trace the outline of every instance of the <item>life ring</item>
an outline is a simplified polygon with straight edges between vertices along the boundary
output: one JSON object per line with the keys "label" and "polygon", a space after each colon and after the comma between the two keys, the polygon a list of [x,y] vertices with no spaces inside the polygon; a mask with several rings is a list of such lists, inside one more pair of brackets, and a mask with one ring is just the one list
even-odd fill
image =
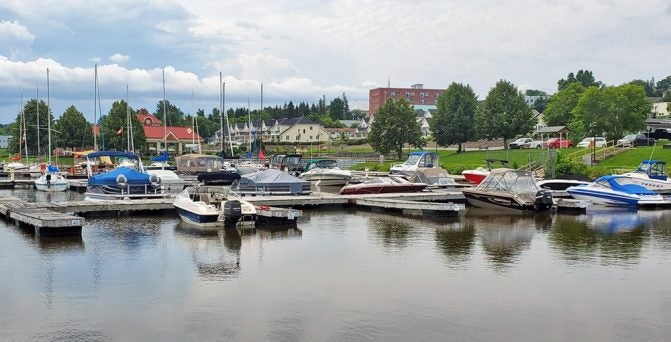
{"label": "life ring", "polygon": [[127,185],[128,181],[125,175],[121,174],[120,174],[116,177],[116,181],[119,186],[124,187]]}
{"label": "life ring", "polygon": [[149,178],[151,186],[154,188],[156,188],[160,187],[161,183],[161,180],[159,176],[155,174],[151,174]]}

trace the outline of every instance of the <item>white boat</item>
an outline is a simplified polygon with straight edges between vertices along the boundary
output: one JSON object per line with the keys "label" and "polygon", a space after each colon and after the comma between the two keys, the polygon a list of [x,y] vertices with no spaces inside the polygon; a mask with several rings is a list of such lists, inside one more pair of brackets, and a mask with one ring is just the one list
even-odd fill
{"label": "white boat", "polygon": [[320,160],[312,162],[306,166],[308,170],[300,174],[298,178],[311,182],[315,182],[315,185],[326,186],[341,186],[346,184],[352,177],[351,171],[341,169],[336,166],[337,160],[328,159],[326,160]]}
{"label": "white boat", "polygon": [[15,171],[13,172],[20,171],[25,171],[29,169],[29,166],[24,164],[25,163],[14,161],[16,162],[11,162],[7,164],[5,164],[4,169],[6,171]]}
{"label": "white boat", "polygon": [[666,162],[657,160],[643,160],[636,170],[621,175],[629,178],[621,180],[627,184],[637,184],[661,194],[671,194],[671,182],[668,178],[665,170],[666,168]]}
{"label": "white boat", "polygon": [[164,193],[174,194],[175,195],[181,193],[184,189],[186,185],[186,181],[178,176],[174,171],[167,169],[149,169],[145,171],[150,175],[154,175],[160,178],[161,182],[161,188]]}
{"label": "white boat", "polygon": [[[40,171],[37,180],[35,180],[35,186],[38,191],[53,192],[59,192],[67,190],[69,187],[69,183],[63,176],[55,165],[51,165],[51,156],[53,152],[51,148],[51,119],[49,115],[47,129],[48,127],[48,148],[49,164],[36,164]],[[49,69],[47,69],[47,89],[49,89]],[[50,105],[49,96],[48,94],[47,103],[49,109]]]}
{"label": "white boat", "polygon": [[405,162],[401,164],[397,164],[393,165],[390,169],[390,174],[395,175],[399,175],[410,176],[414,174],[418,168],[429,168],[440,167],[438,155],[434,152],[421,151],[419,152],[413,152],[409,153],[409,157]]}
{"label": "white boat", "polygon": [[454,189],[472,186],[468,184],[458,184],[450,174],[446,170],[439,167],[435,167],[433,168],[418,168],[414,174],[409,179],[409,181],[417,183],[423,183],[427,184],[429,189],[433,189],[437,188],[442,189]]}
{"label": "white boat", "polygon": [[242,199],[236,194],[228,189],[223,187],[213,186],[195,186],[187,188],[176,197],[173,203],[177,210],[179,215],[183,222],[200,227],[218,227],[234,225],[241,220],[244,222],[256,222],[256,209],[252,204]]}
{"label": "white boat", "polygon": [[529,211],[542,211],[549,210],[553,204],[551,194],[540,189],[529,171],[517,170],[505,168],[492,169],[490,173],[476,188],[468,188],[462,189],[465,198],[471,205],[481,208],[503,210],[518,212]]}
{"label": "white boat", "polygon": [[67,179],[61,174],[56,166],[52,165],[48,165],[45,171],[39,178],[35,180],[35,186],[38,191],[53,192],[59,192],[66,191],[69,187],[69,183]]}
{"label": "white boat", "polygon": [[565,190],[574,198],[581,200],[587,200],[593,203],[607,205],[636,207],[647,206],[666,206],[671,205],[671,201],[667,200],[663,196],[640,185],[636,184],[627,183],[628,177],[613,175],[611,176],[603,176],[591,183],[570,187]]}
{"label": "white boat", "polygon": [[571,198],[571,195],[565,190],[572,186],[576,186],[590,183],[588,181],[584,181],[571,179],[545,179],[537,182],[537,185],[542,189],[547,191],[551,194],[553,198]]}

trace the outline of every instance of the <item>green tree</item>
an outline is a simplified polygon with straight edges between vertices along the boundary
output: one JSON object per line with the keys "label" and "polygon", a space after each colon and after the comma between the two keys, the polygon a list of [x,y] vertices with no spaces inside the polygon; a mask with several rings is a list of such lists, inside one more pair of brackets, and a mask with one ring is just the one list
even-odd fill
{"label": "green tree", "polygon": [[[127,137],[128,132],[127,117],[127,111],[130,110],[130,113],[136,113],[132,108],[129,109],[127,103],[123,100],[113,102],[108,115],[104,116],[102,127],[105,138],[105,149],[128,150]],[[146,144],[146,139],[142,125],[135,115],[131,115],[131,120],[133,131],[132,139],[136,150],[141,148]]]}
{"label": "green tree", "polygon": [[75,106],[69,106],[63,114],[60,119],[56,122],[55,127],[57,139],[55,140],[58,147],[76,147],[83,148],[93,145],[93,137],[92,126],[86,119],[83,114],[77,110]]}
{"label": "green tree", "polygon": [[625,133],[639,130],[645,127],[645,120],[650,110],[650,104],[646,98],[643,87],[632,84],[626,84],[621,86],[601,88],[590,87],[582,94],[573,112],[574,119],[581,127],[585,134],[592,135],[605,135],[608,140],[618,139]]}
{"label": "green tree", "polygon": [[639,80],[634,80],[628,83],[640,86],[644,89],[645,95],[648,97],[652,97],[656,96],[656,92],[654,80],[648,81],[637,79]]}
{"label": "green tree", "polygon": [[659,93],[663,93],[667,91],[671,90],[671,74],[663,79],[658,81],[656,84],[656,89]]}
{"label": "green tree", "polygon": [[[46,155],[48,148],[48,123],[48,119],[52,120],[52,129],[53,127],[53,116],[51,112],[44,101],[40,100],[39,103],[34,98],[25,103],[23,110],[25,123],[25,137],[28,148],[28,154],[31,155],[41,157],[41,155]],[[16,117],[16,126],[12,133],[13,138],[10,144],[10,150],[14,151],[18,151],[18,145],[20,138],[19,128],[21,124],[21,112]],[[39,132],[39,156],[38,153],[38,130]],[[39,128],[37,124],[38,120],[37,115],[39,111]],[[22,153],[25,155],[25,151]]]}
{"label": "green tree", "polygon": [[547,94],[545,91],[532,89],[528,89],[525,91],[525,95],[528,96],[547,96]]}
{"label": "green tree", "polygon": [[390,99],[387,100],[375,116],[370,128],[369,141],[374,150],[384,154],[394,151],[400,158],[404,144],[409,144],[416,148],[421,148],[425,146],[425,142],[421,135],[421,129],[419,124],[416,120],[415,112],[409,102],[402,98],[397,101]]}
{"label": "green tree", "polygon": [[[165,107],[163,101],[164,100],[160,100],[157,105],[155,115],[157,118],[161,120],[161,124],[164,124],[168,126],[185,126],[186,124],[183,111],[176,106],[172,104],[167,100],[165,102]],[[167,117],[167,124],[164,119],[165,118],[164,111],[164,107],[168,114]]]}
{"label": "green tree", "polygon": [[477,99],[475,94],[470,86],[452,82],[448,89],[438,97],[437,108],[436,112],[431,122],[431,130],[437,144],[445,146],[453,144],[458,144],[457,153],[462,152],[462,143],[474,139],[475,131],[474,119],[477,108]]}
{"label": "green tree", "polygon": [[580,83],[574,82],[558,92],[550,99],[546,108],[543,114],[543,120],[546,125],[551,126],[568,126],[573,117],[572,112],[585,89]]}
{"label": "green tree", "polygon": [[481,136],[489,139],[498,138],[504,138],[504,146],[508,147],[507,140],[522,134],[526,134],[533,130],[536,122],[529,107],[526,103],[521,93],[519,93],[513,84],[505,80],[501,80],[496,83],[495,87],[490,90],[484,101],[476,113],[476,126],[477,130]]}
{"label": "green tree", "polygon": [[328,108],[329,116],[334,120],[342,120],[344,119],[344,115],[345,105],[344,101],[339,98],[334,98],[331,102]]}
{"label": "green tree", "polygon": [[579,70],[575,76],[572,71],[568,75],[566,79],[560,79],[558,82],[558,90],[560,91],[566,88],[569,84],[577,82],[581,84],[585,87],[595,86],[599,87],[603,84],[597,80],[596,82],[592,72],[588,70]]}

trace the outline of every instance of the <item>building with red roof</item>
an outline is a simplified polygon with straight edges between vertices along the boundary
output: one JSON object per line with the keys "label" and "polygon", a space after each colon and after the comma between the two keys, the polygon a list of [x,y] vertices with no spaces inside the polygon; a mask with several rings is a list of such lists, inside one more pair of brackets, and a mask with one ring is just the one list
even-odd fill
{"label": "building with red roof", "polygon": [[194,148],[193,144],[197,144],[205,140],[190,127],[172,126],[165,127],[161,125],[161,121],[155,116],[147,112],[146,109],[142,109],[137,112],[136,116],[143,125],[144,132],[146,139],[147,146],[150,151],[159,152],[165,149],[162,145],[165,142],[168,146],[169,151],[180,155],[185,152],[185,147]]}

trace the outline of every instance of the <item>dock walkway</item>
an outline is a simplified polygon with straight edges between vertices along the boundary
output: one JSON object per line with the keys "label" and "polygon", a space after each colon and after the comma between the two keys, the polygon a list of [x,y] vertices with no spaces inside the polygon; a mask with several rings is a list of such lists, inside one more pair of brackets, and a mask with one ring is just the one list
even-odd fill
{"label": "dock walkway", "polygon": [[0,214],[9,220],[19,224],[26,225],[34,227],[35,235],[68,234],[76,234],[81,233],[81,229],[85,222],[84,218],[75,215],[57,212],[50,210],[39,203],[33,203],[27,202],[15,197],[4,197],[0,199]]}

